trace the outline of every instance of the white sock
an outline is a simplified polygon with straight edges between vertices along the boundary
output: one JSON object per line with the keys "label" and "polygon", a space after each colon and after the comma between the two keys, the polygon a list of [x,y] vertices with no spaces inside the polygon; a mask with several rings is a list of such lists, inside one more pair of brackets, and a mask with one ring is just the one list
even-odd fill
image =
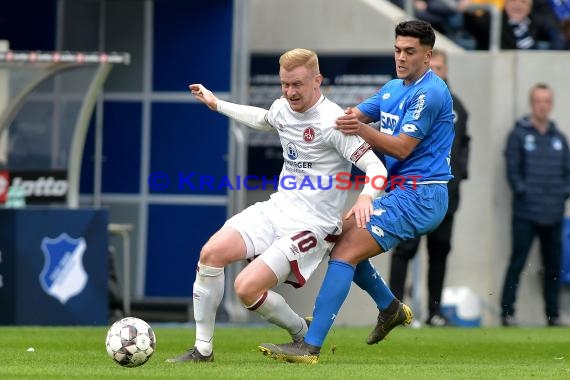
{"label": "white sock", "polygon": [[263,294],[254,304],[246,307],[250,310],[254,311],[265,320],[274,324],[288,331],[293,339],[299,339],[305,336],[308,329],[305,320],[299,316],[296,312],[294,312],[281,295],[273,291],[270,290]]}
{"label": "white sock", "polygon": [[198,269],[193,288],[193,307],[194,317],[196,324],[196,335],[195,346],[202,355],[210,355],[213,350],[213,341],[216,313],[222,299],[224,291],[224,268],[218,268],[206,266],[198,263]]}

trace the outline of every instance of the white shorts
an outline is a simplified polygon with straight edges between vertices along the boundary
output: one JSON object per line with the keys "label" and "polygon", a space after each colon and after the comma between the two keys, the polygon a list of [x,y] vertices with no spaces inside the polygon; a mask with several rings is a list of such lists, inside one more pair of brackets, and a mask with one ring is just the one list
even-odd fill
{"label": "white shorts", "polygon": [[297,288],[303,286],[321,262],[325,256],[329,254],[336,239],[335,235],[323,236],[317,232],[320,229],[305,224],[302,220],[294,220],[285,215],[274,205],[274,201],[270,200],[256,203],[228,220],[225,225],[238,231],[244,240],[247,248],[246,259],[252,260],[258,257],[271,268],[277,277],[279,283],[286,282]]}

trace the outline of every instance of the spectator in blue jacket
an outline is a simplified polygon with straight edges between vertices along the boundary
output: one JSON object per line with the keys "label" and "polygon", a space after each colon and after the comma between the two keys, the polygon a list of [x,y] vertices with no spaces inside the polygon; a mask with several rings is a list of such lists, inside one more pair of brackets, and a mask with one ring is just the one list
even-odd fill
{"label": "spectator in blue jacket", "polygon": [[505,277],[501,301],[503,326],[516,326],[515,311],[516,294],[520,275],[524,267],[534,238],[538,236],[544,272],[543,283],[543,295],[545,303],[545,313],[548,326],[560,326],[559,311],[559,302],[562,246],[562,226],[566,200],[570,192],[570,154],[566,137],[549,117],[553,106],[553,92],[547,84],[540,83],[533,86],[530,91],[530,102],[531,114],[517,121],[507,140],[506,153],[507,173],[509,184],[513,192],[512,219],[512,253]]}

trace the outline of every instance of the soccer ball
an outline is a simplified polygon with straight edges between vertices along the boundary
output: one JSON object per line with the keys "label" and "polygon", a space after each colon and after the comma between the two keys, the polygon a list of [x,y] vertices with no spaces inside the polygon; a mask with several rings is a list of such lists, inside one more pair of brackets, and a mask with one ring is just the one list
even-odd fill
{"label": "soccer ball", "polygon": [[141,319],[133,317],[126,317],[114,323],[108,331],[106,339],[106,349],[109,356],[118,364],[125,367],[136,367],[142,365],[147,362],[154,352],[156,344],[156,338],[153,330],[146,322]]}

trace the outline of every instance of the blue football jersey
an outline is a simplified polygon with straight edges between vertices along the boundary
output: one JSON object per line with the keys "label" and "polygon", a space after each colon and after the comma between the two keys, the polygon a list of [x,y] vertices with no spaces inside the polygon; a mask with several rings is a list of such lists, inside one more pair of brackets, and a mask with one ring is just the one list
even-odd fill
{"label": "blue football jersey", "polygon": [[402,133],[421,140],[408,157],[401,161],[386,154],[386,166],[390,177],[397,176],[404,176],[408,181],[415,177],[418,182],[441,181],[445,182],[452,178],[450,163],[451,150],[454,137],[454,120],[452,99],[446,83],[441,79],[430,69],[414,83],[406,86],[402,79],[394,79],[385,84],[376,94],[362,102],[357,107],[362,113],[372,118],[375,122],[380,121],[380,132],[395,136]]}

